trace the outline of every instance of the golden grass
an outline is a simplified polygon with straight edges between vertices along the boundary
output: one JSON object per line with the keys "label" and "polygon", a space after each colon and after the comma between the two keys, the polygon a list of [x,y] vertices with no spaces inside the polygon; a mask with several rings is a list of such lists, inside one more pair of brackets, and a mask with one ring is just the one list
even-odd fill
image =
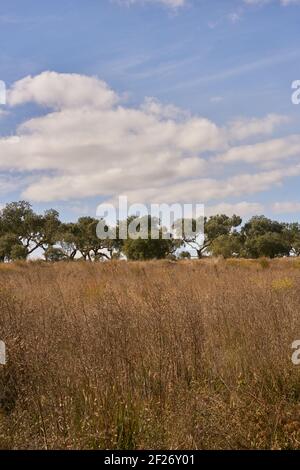
{"label": "golden grass", "polygon": [[300,337],[300,271],[294,267],[294,260],[275,260],[269,264],[242,260],[214,261],[201,261],[130,263],[20,263],[0,268],[0,338],[7,343],[8,364],[0,369],[0,447],[7,449],[238,449],[281,449],[300,448],[300,369],[291,363],[291,343]]}
{"label": "golden grass", "polygon": [[272,288],[276,290],[283,290],[290,289],[294,287],[294,282],[291,278],[285,277],[286,278],[278,279],[274,280],[272,283]]}

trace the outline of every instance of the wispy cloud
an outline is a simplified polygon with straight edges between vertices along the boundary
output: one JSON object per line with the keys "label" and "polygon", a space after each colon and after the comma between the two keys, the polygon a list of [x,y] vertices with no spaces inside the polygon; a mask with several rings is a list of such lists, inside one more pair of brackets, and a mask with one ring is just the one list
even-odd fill
{"label": "wispy cloud", "polygon": [[270,57],[261,59],[234,67],[217,72],[213,74],[202,76],[192,80],[183,82],[173,86],[168,89],[176,90],[184,88],[189,88],[200,85],[204,83],[216,81],[224,80],[238,76],[243,74],[286,62],[290,60],[295,59],[300,57],[300,50],[294,50],[292,51],[282,51]]}
{"label": "wispy cloud", "polygon": [[128,6],[136,4],[148,4],[146,3],[160,4],[165,6],[176,10],[177,9],[187,4],[187,0],[112,0],[116,3],[122,4]]}
{"label": "wispy cloud", "polygon": [[250,5],[265,5],[271,3],[275,3],[275,2],[279,3],[284,6],[294,5],[296,4],[300,4],[300,0],[243,0],[244,3]]}
{"label": "wispy cloud", "polygon": [[239,12],[235,11],[236,12],[232,12],[228,14],[228,18],[231,23],[236,23],[241,20],[242,16],[243,15]]}

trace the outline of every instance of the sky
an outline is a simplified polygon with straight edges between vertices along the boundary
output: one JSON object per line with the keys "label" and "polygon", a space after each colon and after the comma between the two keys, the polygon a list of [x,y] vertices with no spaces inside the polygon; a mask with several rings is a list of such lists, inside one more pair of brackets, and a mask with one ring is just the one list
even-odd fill
{"label": "sky", "polygon": [[0,204],[22,199],[28,200],[38,212],[52,207],[59,210],[63,219],[72,220],[85,215],[95,215],[97,205],[104,201],[116,203],[119,195],[126,195],[131,203],[200,203],[205,205],[207,216],[216,213],[237,214],[246,219],[257,213],[285,221],[300,220],[300,134],[299,130],[300,106],[292,103],[292,82],[300,79],[300,0],[53,0],[47,3],[36,0],[2,0],[0,6],[0,80],[6,84],[6,102],[0,105]]}

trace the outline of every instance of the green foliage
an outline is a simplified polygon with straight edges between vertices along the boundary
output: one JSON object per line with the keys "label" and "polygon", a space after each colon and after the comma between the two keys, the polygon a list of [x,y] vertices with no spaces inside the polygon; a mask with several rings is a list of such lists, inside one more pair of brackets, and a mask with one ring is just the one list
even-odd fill
{"label": "green foliage", "polygon": [[22,245],[14,245],[11,250],[11,260],[13,261],[22,260],[26,260],[28,255],[28,251],[26,247]]}
{"label": "green foliage", "polygon": [[[263,258],[273,258],[293,255],[300,256],[300,223],[281,223],[262,216],[253,217],[241,227],[242,219],[235,215],[231,217],[221,214],[205,218],[202,225],[194,219],[180,219],[173,224],[177,237],[170,236],[157,218],[132,216],[125,220],[118,222],[117,228],[106,226],[106,222],[92,217],[82,217],[72,223],[61,223],[57,210],[49,209],[41,215],[34,212],[30,204],[25,201],[8,203],[0,213],[0,263],[26,259],[37,250],[43,252],[46,261],[54,261],[82,259],[88,261],[119,259],[124,255],[130,260],[143,260],[173,258],[185,259],[191,257],[191,253],[183,248],[192,248],[201,259],[203,256],[242,257],[254,259]],[[130,233],[127,240],[119,235],[124,231]],[[113,240],[109,236],[113,231],[115,235]],[[201,233],[204,224],[204,234]]]}
{"label": "green foliage", "polygon": [[[129,231],[134,227],[138,229],[141,236],[137,235],[136,239],[130,238],[124,241],[123,248],[124,253],[129,260],[140,260],[163,259],[174,252],[176,248],[172,238],[164,238],[165,232],[164,227],[160,227],[158,220],[150,217],[143,218],[135,217],[129,217],[127,221]],[[151,228],[157,230],[158,238],[156,239],[151,238]]]}
{"label": "green foliage", "polygon": [[191,259],[191,253],[188,251],[182,251],[181,253],[180,251],[179,258],[180,259]]}
{"label": "green foliage", "polygon": [[125,241],[124,246],[124,252],[129,260],[140,260],[161,259],[165,258],[170,252],[171,245],[169,241],[165,240],[161,240],[142,239],[140,238],[136,240],[129,239]]}
{"label": "green foliage", "polygon": [[182,219],[175,222],[174,226],[176,231],[182,238],[182,244],[185,246],[189,246],[196,250],[199,259],[203,257],[204,254],[210,250],[214,242],[220,237],[229,236],[235,228],[239,226],[242,222],[242,219],[238,216],[234,215],[231,217],[224,215],[217,215],[204,219],[204,243],[198,239],[201,235],[201,224],[199,224],[199,228],[197,232],[197,221],[193,218],[188,225],[196,233],[192,236],[184,230],[186,219]]}
{"label": "green foliage", "polygon": [[83,259],[91,261],[93,260],[110,259],[115,258],[120,256],[120,247],[121,245],[118,240],[100,239],[97,235],[97,226],[100,222],[96,219],[91,217],[82,217],[75,223],[61,224],[59,231],[59,244],[66,258],[74,259],[77,254],[80,254]]}
{"label": "green foliage", "polygon": [[242,248],[242,242],[240,234],[236,233],[221,235],[215,239],[212,243],[211,248],[211,253],[215,256],[221,256],[226,259],[239,256],[241,252]]}
{"label": "green foliage", "polygon": [[255,216],[247,223],[246,223],[242,229],[242,233],[244,244],[244,248],[243,253],[245,257],[254,258],[265,257],[272,258],[285,256],[289,256],[292,246],[288,237],[285,224],[269,219],[263,216]]}
{"label": "green foliage", "polygon": [[[19,240],[17,236],[11,233],[5,233],[7,234],[3,234],[0,238],[0,259],[2,262],[7,261],[12,261],[18,252],[17,248],[18,250],[19,248],[19,255],[20,253],[22,248],[24,248],[22,244]],[[24,255],[24,250],[23,253]]]}
{"label": "green foliage", "polygon": [[264,216],[254,216],[246,223],[242,229],[242,233],[247,237],[253,238],[270,233],[282,233],[284,229],[284,224],[267,218]]}
{"label": "green foliage", "polygon": [[53,262],[57,262],[62,261],[66,259],[66,257],[62,249],[60,248],[53,247],[51,246],[46,250],[44,254],[46,261]]}
{"label": "green foliage", "polygon": [[292,223],[288,224],[284,224],[284,233],[286,241],[289,243],[291,249],[291,253],[296,256],[300,256],[300,224],[298,223]]}
{"label": "green foliage", "polygon": [[246,240],[245,245],[246,256],[252,258],[266,257],[271,258],[286,256],[289,256],[290,251],[290,247],[289,245],[280,233],[276,233],[268,232],[268,233]]}
{"label": "green foliage", "polygon": [[25,259],[31,254],[39,248],[45,250],[50,246],[55,244],[60,223],[59,219],[59,215],[57,211],[53,210],[46,211],[43,216],[36,214],[29,203],[25,201],[11,202],[5,206],[1,213],[0,220],[0,231],[2,242],[0,242],[2,249],[0,248],[1,255],[1,260]]}

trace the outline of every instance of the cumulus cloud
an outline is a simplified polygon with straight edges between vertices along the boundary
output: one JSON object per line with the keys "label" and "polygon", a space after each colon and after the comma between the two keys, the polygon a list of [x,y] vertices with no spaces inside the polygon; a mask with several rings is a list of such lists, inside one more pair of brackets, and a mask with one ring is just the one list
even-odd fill
{"label": "cumulus cloud", "polygon": [[[278,162],[291,157],[295,158],[300,151],[300,134],[280,139],[271,139],[246,145],[238,145],[246,139],[269,136],[276,127],[286,122],[285,116],[269,115],[264,118],[237,119],[223,127],[201,116],[193,115],[172,105],[165,105],[152,98],[147,98],[140,106],[132,107],[123,105],[119,96],[107,84],[95,77],[51,72],[46,72],[33,77],[29,76],[15,83],[8,92],[8,103],[12,108],[32,101],[42,107],[40,115],[26,121],[17,128],[16,136],[0,138],[0,171],[29,175],[29,179],[24,178],[23,197],[35,201],[79,200],[84,198],[98,196],[111,201],[120,194],[126,194],[132,202],[156,202],[160,203],[224,201],[228,198],[265,191],[283,182],[283,178],[300,175],[300,166],[294,161],[282,170]],[[251,171],[242,173],[232,162],[252,164]],[[273,169],[260,169],[263,162],[273,163]]]}
{"label": "cumulus cloud", "polygon": [[164,184],[191,177],[202,175],[205,168],[205,162],[201,157],[201,152],[211,152],[226,147],[223,131],[211,121],[201,117],[190,117],[186,116],[173,107],[166,107],[152,100],[148,100],[139,108],[124,107],[119,104],[117,95],[102,81],[77,75],[69,75],[46,72],[35,77],[28,77],[14,84],[8,95],[8,100],[11,107],[32,101],[51,109],[47,114],[27,121],[18,128],[19,145],[10,146],[10,139],[0,139],[0,168],[21,171],[49,171],[54,172],[53,176],[40,180],[25,191],[26,196],[36,200],[53,200],[57,198],[73,198],[76,194],[81,197],[102,194],[113,194],[117,189],[124,190],[133,187],[143,188],[150,181],[156,181],[156,184]]}
{"label": "cumulus cloud", "polygon": [[270,114],[263,118],[249,118],[251,119],[244,118],[240,118],[235,120],[230,124],[229,131],[231,135],[233,140],[244,140],[251,137],[255,136],[264,135],[269,135],[273,133],[276,127],[277,127],[288,122],[289,120],[286,116],[273,114]]}
{"label": "cumulus cloud", "polygon": [[34,77],[28,76],[21,80],[16,82],[8,92],[7,97],[7,101],[10,106],[14,106],[30,102],[34,102],[41,105],[57,109],[76,108],[82,107],[105,108],[109,108],[116,103],[118,99],[116,94],[108,87],[106,83],[96,78],[84,76],[76,74],[60,74],[53,72],[45,72]]}
{"label": "cumulus cloud", "polygon": [[267,140],[267,141],[249,145],[243,145],[231,148],[226,152],[216,158],[217,162],[236,163],[242,162],[250,164],[256,164],[266,166],[274,165],[283,160],[286,160],[292,157],[299,157],[300,153],[300,135],[294,135],[283,138]]}
{"label": "cumulus cloud", "polygon": [[275,202],[274,204],[273,202],[272,208],[273,212],[278,214],[295,213],[299,213],[300,211],[300,202]]}

